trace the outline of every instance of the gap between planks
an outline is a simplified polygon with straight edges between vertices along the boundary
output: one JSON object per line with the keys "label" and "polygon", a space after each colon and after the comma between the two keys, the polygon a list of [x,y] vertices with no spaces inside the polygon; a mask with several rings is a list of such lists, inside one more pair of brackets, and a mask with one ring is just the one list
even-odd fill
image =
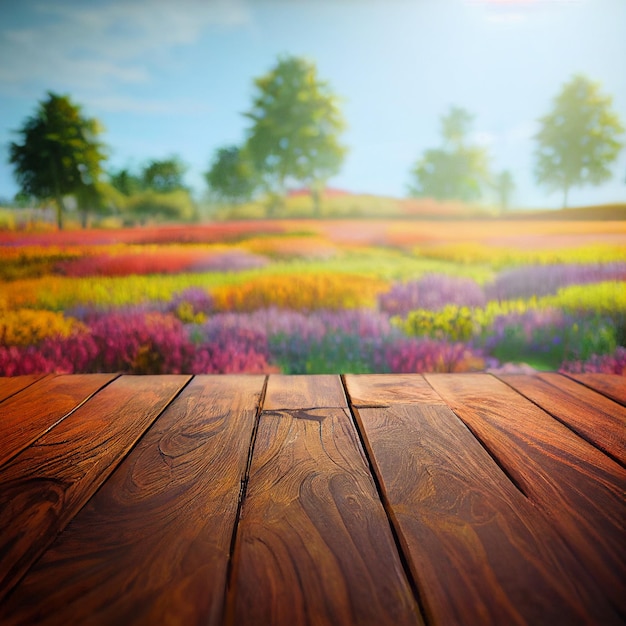
{"label": "gap between planks", "polygon": [[[482,394],[480,382],[489,386],[490,377],[457,377],[456,382],[473,383],[460,406],[447,393],[439,394],[440,385],[425,385],[426,376],[412,379],[422,382],[407,390],[413,401],[407,404],[396,381],[387,397],[399,408],[390,412],[401,419],[406,408],[409,427],[414,416],[419,418],[412,430],[415,449],[452,440],[467,444],[474,451],[463,460],[479,462],[476,468],[490,471],[481,477],[488,480],[483,485],[498,486],[495,491],[488,489],[484,494],[484,510],[479,507],[477,518],[471,508],[469,517],[463,517],[461,509],[454,511],[454,521],[465,520],[468,531],[487,551],[487,561],[477,553],[468,558],[465,551],[472,546],[464,532],[452,532],[445,523],[449,511],[448,488],[455,485],[447,480],[448,476],[458,479],[455,493],[463,499],[468,497],[463,485],[470,486],[470,493],[481,493],[484,487],[458,466],[455,453],[449,445],[440,448],[442,464],[426,450],[425,484],[433,480],[444,486],[444,499],[437,498],[437,487],[432,491],[435,516],[406,508],[423,502],[421,490],[413,492],[406,482],[396,480],[400,474],[386,453],[399,445],[399,439],[382,434],[378,427],[387,424],[384,407],[377,403],[375,409],[360,413],[361,405],[370,404],[379,391],[377,383],[369,394],[354,396],[356,380],[348,376],[346,385],[353,393],[353,403],[373,464],[392,509],[391,519],[398,524],[399,536],[407,541],[407,555],[413,567],[418,567],[415,577],[425,591],[426,608],[436,623],[459,623],[455,620],[472,606],[475,620],[463,623],[508,623],[546,623],[547,618],[559,624],[582,623],[618,623],[612,601],[579,563],[580,552],[572,550],[560,536],[561,524],[553,525],[554,518],[533,500],[526,499],[507,474],[493,471],[501,467],[461,417],[468,406],[484,404],[492,413],[489,397]],[[480,584],[472,573],[477,571],[476,565],[486,567],[502,585],[500,598],[497,602],[492,596],[500,587],[491,588]],[[498,521],[493,533],[480,535],[485,523],[480,511],[500,510],[503,515],[489,518]],[[462,556],[461,562],[471,566],[469,576],[455,576],[461,569],[451,564],[456,554]],[[429,541],[430,548],[424,549],[424,529],[434,528],[435,541]],[[444,439],[439,438],[438,417],[450,426]],[[500,558],[503,540],[514,560]],[[444,524],[431,525],[427,516],[442,517]],[[530,589],[538,593],[532,604],[526,601]],[[509,565],[514,565],[520,578],[511,579]],[[450,580],[442,580],[441,572],[448,564]],[[517,531],[518,542],[509,540],[511,527]],[[452,377],[430,377],[439,383]],[[421,416],[428,428],[421,433]],[[456,596],[450,597],[449,587],[456,588]],[[496,441],[493,451],[503,453]],[[484,465],[488,458],[493,464],[490,469]],[[539,553],[544,556],[538,561],[535,557]],[[509,463],[505,454],[502,462]]]}
{"label": "gap between planks", "polygon": [[224,590],[222,623],[225,622],[229,596],[233,593],[236,587],[234,578],[234,557],[243,503],[246,497],[255,444],[261,415],[263,411],[267,389],[269,377],[265,376],[255,416],[248,452],[245,470],[241,483],[236,513],[230,542],[226,576],[226,584]]}
{"label": "gap between planks", "polygon": [[[549,415],[578,437],[585,441],[626,470],[623,431],[626,413],[624,407],[613,399],[575,379],[559,375],[556,379],[549,373],[547,376],[535,375],[531,377],[524,375],[499,375],[494,378],[505,384],[515,392]],[[585,419],[576,418],[579,407],[585,415]],[[594,417],[594,428],[590,427],[587,421],[590,417]],[[576,392],[577,388],[585,392],[582,398]],[[552,402],[553,398],[545,395],[553,392],[556,403]],[[572,392],[567,389],[567,385],[571,387]]]}
{"label": "gap between planks", "polygon": [[[358,410],[360,408],[371,408],[365,405],[358,407],[353,405],[344,374],[340,374],[340,379],[347,400],[348,408],[352,423],[355,429],[362,452],[376,489],[379,498],[382,504],[400,560],[405,575],[415,599],[425,626],[431,626],[426,609],[425,611],[424,599],[410,566],[408,556],[408,548],[403,540],[394,512],[380,477],[375,469],[372,459],[373,454],[368,445]],[[375,404],[372,408],[386,408]]]}
{"label": "gap between planks", "polygon": [[[402,563],[400,553],[357,429],[350,413],[340,375],[286,377],[269,375],[266,395],[260,412],[258,430],[249,471],[248,486],[242,505],[236,536],[224,624],[271,623],[270,619],[292,619],[303,624],[306,611],[315,609],[306,620],[337,618],[332,623],[388,623],[392,614],[403,624],[424,624],[421,610]],[[393,579],[397,598],[393,602],[389,593],[383,593],[372,575],[378,563],[387,577],[382,589]],[[301,410],[308,405],[327,417],[313,420],[319,423],[319,435]],[[337,544],[337,537],[355,530],[354,525],[364,514],[366,522],[351,540]],[[266,500],[270,489],[274,489],[277,470],[285,481],[278,487],[282,497]],[[358,507],[342,512],[340,503],[354,504],[353,494],[359,502]],[[292,561],[290,554],[303,548],[304,559]],[[378,588],[370,598],[363,590],[363,585]],[[275,567],[277,555],[284,559],[285,569]],[[251,588],[262,595],[257,606]],[[281,599],[290,585],[295,585],[293,592]],[[332,440],[342,446],[326,448]],[[334,526],[340,535],[329,533]],[[259,531],[261,525],[272,532]],[[314,446],[303,443],[310,438]]]}

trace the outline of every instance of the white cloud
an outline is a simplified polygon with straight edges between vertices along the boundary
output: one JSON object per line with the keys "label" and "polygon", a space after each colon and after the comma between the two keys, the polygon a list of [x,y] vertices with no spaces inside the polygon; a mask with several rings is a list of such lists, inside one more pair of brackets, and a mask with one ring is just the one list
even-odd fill
{"label": "white cloud", "polygon": [[118,59],[128,59],[159,49],[195,43],[208,26],[232,26],[247,23],[250,18],[244,3],[237,0],[161,0],[135,0],[128,2],[117,1],[107,5],[93,6],[66,4],[51,6],[42,5],[40,11],[61,19],[64,33],[70,32],[80,47]]}
{"label": "white cloud", "polygon": [[210,26],[232,27],[249,23],[251,15],[242,0],[180,0],[173,2],[166,0],[133,0],[126,2],[116,1],[92,5],[68,0],[58,3],[33,5],[33,24],[27,28],[0,28],[0,88],[7,93],[22,85],[25,90],[54,83],[55,88],[104,90],[120,83],[144,83],[150,80],[151,63],[167,63],[171,51],[174,47],[194,44]]}
{"label": "white cloud", "polygon": [[492,133],[485,131],[476,131],[470,134],[470,143],[480,145],[478,146],[488,147],[494,144],[497,140],[498,136]]}
{"label": "white cloud", "polygon": [[491,25],[495,28],[516,28],[522,26],[530,21],[534,21],[538,19],[544,19],[552,15],[553,18],[562,15],[562,7],[578,5],[583,4],[584,0],[465,0],[465,4],[479,11],[486,23]]}
{"label": "white cloud", "polygon": [[204,114],[211,111],[211,106],[199,101],[184,98],[168,100],[154,99],[125,96],[106,95],[102,96],[83,98],[82,102],[92,110],[119,113],[117,112],[157,115],[167,114],[184,115]]}
{"label": "white cloud", "polygon": [[501,132],[481,131],[476,131],[470,134],[470,143],[476,144],[485,147],[513,147],[532,140],[537,131],[537,121],[526,120]]}
{"label": "white cloud", "polygon": [[532,140],[538,129],[538,123],[534,120],[526,120],[512,127],[505,132],[502,139],[508,143],[513,144]]}

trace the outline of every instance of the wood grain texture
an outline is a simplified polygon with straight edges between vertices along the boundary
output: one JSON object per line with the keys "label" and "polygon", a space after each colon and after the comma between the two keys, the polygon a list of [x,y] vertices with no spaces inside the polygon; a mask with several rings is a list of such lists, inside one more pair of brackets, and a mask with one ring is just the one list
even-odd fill
{"label": "wood grain texture", "polygon": [[0,469],[0,600],[9,591],[102,484],[145,431],[189,379],[184,376],[148,376],[140,377],[124,376],[115,380],[33,444]]}
{"label": "wood grain texture", "polygon": [[356,408],[372,459],[390,506],[431,625],[527,625],[616,624],[622,623],[591,578],[549,523],[516,488],[468,430],[448,408],[440,405],[394,405],[387,408]]}
{"label": "wood grain texture", "polygon": [[581,563],[590,573],[622,616],[626,616],[626,596],[623,586],[626,575],[626,548],[624,537],[626,471],[614,461],[502,382],[487,374],[446,375],[426,374],[426,379],[479,439],[534,504],[546,513]]}
{"label": "wood grain texture", "polygon": [[500,379],[548,412],[623,465],[626,463],[626,408],[607,398],[559,374],[549,373],[532,376],[524,375],[499,375]]}
{"label": "wood grain texture", "polygon": [[[431,626],[602,624],[626,623],[625,469],[595,446],[493,375],[344,376],[344,380],[377,479],[373,480],[338,377],[269,377],[270,410],[262,412],[250,473],[245,470],[262,377],[205,377],[123,376],[101,389],[0,466],[0,624],[226,624],[233,626],[288,624],[427,624]],[[562,393],[567,413],[605,422],[614,378],[596,378],[564,383],[560,377],[541,373],[536,379],[547,403],[550,390]],[[40,400],[15,410],[15,429],[47,410],[48,394],[38,392]],[[0,430],[4,408],[55,378],[50,375],[34,382],[0,404]],[[57,390],[75,400],[81,394],[64,383]],[[603,387],[600,403],[592,402],[591,383]]]}
{"label": "wood grain texture", "polygon": [[12,377],[0,377],[0,402],[26,388],[45,376],[42,374],[34,374],[30,375],[24,375]]}
{"label": "wood grain texture", "polygon": [[339,376],[329,375],[294,376],[284,375],[270,375],[264,405],[264,409],[269,411],[294,410],[313,408],[343,408],[347,406],[342,384]]}
{"label": "wood grain texture", "polygon": [[83,374],[46,377],[3,402],[0,408],[0,467],[9,460],[57,424],[101,388],[115,378],[115,374]]}
{"label": "wood grain texture", "polygon": [[256,413],[264,383],[263,376],[197,376],[168,408],[106,482],[27,575],[0,612],[2,624],[178,624],[221,624],[229,551]]}
{"label": "wood grain texture", "polygon": [[584,373],[582,374],[568,374],[569,377],[594,390],[618,402],[623,405],[626,405],[626,376],[622,376],[610,374],[596,373]]}
{"label": "wood grain texture", "polygon": [[415,374],[365,374],[363,375],[345,375],[346,388],[350,398],[350,403],[356,407],[382,407],[395,404],[422,403],[427,403],[431,405],[444,405],[443,401],[421,375]]}
{"label": "wood grain texture", "polygon": [[331,408],[286,412],[264,412],[259,423],[247,494],[243,504],[237,539],[227,623],[239,626],[252,624],[291,625],[345,625],[422,624],[421,617],[405,576],[387,519],[362,455],[350,417],[344,409]]}

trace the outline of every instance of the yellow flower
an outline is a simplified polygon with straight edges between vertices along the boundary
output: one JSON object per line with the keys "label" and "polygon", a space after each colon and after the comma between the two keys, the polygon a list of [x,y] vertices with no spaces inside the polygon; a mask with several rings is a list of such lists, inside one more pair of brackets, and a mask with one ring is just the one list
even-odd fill
{"label": "yellow flower", "polygon": [[0,312],[0,344],[7,346],[11,345],[22,346],[36,344],[49,337],[66,337],[79,330],[84,330],[85,326],[74,318],[67,318],[61,313],[43,310],[19,309],[11,311],[4,310]]}

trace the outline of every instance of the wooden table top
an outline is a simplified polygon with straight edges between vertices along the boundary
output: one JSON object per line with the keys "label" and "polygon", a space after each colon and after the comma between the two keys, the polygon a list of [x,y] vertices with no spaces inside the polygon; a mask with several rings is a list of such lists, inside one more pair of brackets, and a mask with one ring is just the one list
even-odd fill
{"label": "wooden table top", "polygon": [[375,625],[521,625],[624,624],[626,620],[626,504],[626,378],[607,375],[543,375],[464,374],[307,376],[119,376],[106,374],[0,378],[0,624],[90,624]]}

